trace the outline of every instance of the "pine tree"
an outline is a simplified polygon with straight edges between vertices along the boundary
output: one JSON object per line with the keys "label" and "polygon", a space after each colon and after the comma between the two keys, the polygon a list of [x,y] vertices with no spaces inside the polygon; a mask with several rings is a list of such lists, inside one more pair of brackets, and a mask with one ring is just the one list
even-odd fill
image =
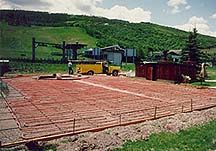
{"label": "pine tree", "polygon": [[198,46],[197,37],[198,35],[197,30],[198,29],[194,28],[192,33],[191,31],[189,34],[188,40],[186,46],[186,47],[183,51],[182,55],[183,61],[188,61],[193,63],[196,64],[197,67],[200,67],[202,62],[202,54],[198,47],[200,46]]}

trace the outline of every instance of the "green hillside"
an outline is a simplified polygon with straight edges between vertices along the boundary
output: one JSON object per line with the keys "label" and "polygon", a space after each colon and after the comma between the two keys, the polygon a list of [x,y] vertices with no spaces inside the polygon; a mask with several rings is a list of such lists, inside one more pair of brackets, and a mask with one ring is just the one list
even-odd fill
{"label": "green hillside", "polygon": [[[103,47],[117,44],[124,48],[136,48],[138,53],[139,58],[144,58],[144,56],[148,55],[150,51],[160,51],[172,49],[184,49],[188,37],[188,33],[183,31],[172,28],[149,23],[130,23],[126,21],[114,20],[110,20],[105,18],[99,17],[79,16],[63,14],[51,14],[44,12],[39,12],[15,10],[0,10],[0,28],[1,32],[0,41],[0,56],[9,57],[31,57],[31,38],[35,36],[38,41],[57,43],[62,43],[62,41],[66,41],[66,43],[73,43],[77,41],[88,45],[88,48],[95,47]],[[198,38],[199,47],[208,51],[211,48],[216,48],[216,38],[214,37],[199,35]],[[60,51],[53,48],[39,47],[36,49],[38,58],[45,57],[57,57],[50,54],[53,52]]]}
{"label": "green hillside", "polygon": [[[114,44],[117,44],[123,47],[129,47],[136,48],[139,52],[138,56],[148,55],[148,51],[160,51],[172,49],[183,49],[188,39],[188,32],[187,32],[172,28],[158,25],[150,23],[131,23],[124,21],[114,20],[110,20],[103,18],[92,17],[82,16],[71,16],[72,20],[80,20],[73,23],[73,26],[80,27],[86,29],[87,33],[93,37],[99,38],[97,45],[100,47],[106,46]],[[216,47],[216,38],[214,37],[199,35],[198,38],[198,42],[200,49],[208,48],[212,48]]]}
{"label": "green hillside", "polygon": [[[8,25],[5,23],[0,23],[1,34],[0,39],[0,56],[2,57],[23,58],[31,58],[31,49],[32,37],[36,37],[36,40],[39,41],[61,44],[64,40],[67,43],[74,43],[76,42],[88,44],[88,47],[95,47],[97,39],[92,37],[87,34],[86,33],[84,29],[77,27],[51,27],[33,26],[29,27],[19,26],[12,26]],[[60,54],[62,50],[51,47],[38,47],[36,50],[36,57],[39,58],[56,58],[54,59],[60,58],[62,57],[55,56],[51,54],[54,52],[60,52]]]}

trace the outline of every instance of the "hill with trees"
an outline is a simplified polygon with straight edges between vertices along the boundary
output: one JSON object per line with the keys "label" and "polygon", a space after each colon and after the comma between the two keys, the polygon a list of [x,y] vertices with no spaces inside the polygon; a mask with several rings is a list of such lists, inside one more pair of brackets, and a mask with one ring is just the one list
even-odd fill
{"label": "hill with trees", "polygon": [[[2,22],[0,26],[1,32],[1,39],[0,44],[1,50],[6,49],[8,53],[16,49],[22,49],[30,52],[31,48],[31,36],[35,36],[35,37],[48,42],[60,42],[64,40],[67,42],[72,42],[77,41],[85,43],[90,47],[103,47],[117,44],[124,48],[136,48],[140,59],[147,55],[151,51],[162,51],[172,49],[184,49],[190,33],[184,31],[151,23],[131,23],[126,21],[116,20],[111,20],[103,17],[85,16],[80,16],[64,14],[55,14],[44,12],[40,12],[16,10],[0,10],[0,22]],[[206,36],[198,34],[197,42],[199,45],[200,49],[216,48],[216,38],[214,37]],[[14,36],[14,32],[18,34]],[[7,38],[3,37],[7,34]],[[24,41],[20,40],[22,39],[27,39]]]}

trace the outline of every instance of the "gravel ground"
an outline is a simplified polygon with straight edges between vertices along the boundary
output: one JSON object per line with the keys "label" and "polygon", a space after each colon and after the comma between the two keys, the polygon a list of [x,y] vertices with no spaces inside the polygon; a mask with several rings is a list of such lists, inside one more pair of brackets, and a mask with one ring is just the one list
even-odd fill
{"label": "gravel ground", "polygon": [[216,118],[216,107],[210,109],[199,111],[195,111],[191,113],[183,113],[168,117],[159,119],[157,120],[144,122],[139,124],[125,126],[107,129],[103,131],[92,133],[91,132],[77,135],[76,136],[66,137],[51,141],[45,143],[47,144],[57,146],[57,151],[77,151],[92,150],[97,151],[112,150],[115,148],[119,147],[128,140],[145,140],[153,133],[158,133],[163,131],[176,132],[180,130],[188,128],[195,125],[203,124]]}

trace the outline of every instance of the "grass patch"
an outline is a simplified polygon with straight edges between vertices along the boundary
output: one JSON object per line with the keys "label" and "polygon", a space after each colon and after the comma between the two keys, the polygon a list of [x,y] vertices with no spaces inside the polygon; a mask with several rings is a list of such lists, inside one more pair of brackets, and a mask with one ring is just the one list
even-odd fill
{"label": "grass patch", "polygon": [[[96,43],[97,39],[90,36],[86,33],[86,31],[81,28],[77,27],[50,27],[34,26],[30,27],[16,26],[10,26],[5,23],[0,23],[0,32],[1,30],[0,39],[0,56],[5,58],[9,57],[18,58],[31,58],[32,44],[32,37],[36,37],[36,41],[53,43],[60,44],[64,41],[66,41],[67,45],[69,43],[74,43],[76,42],[83,43],[87,44],[89,48],[97,46],[96,45]],[[41,46],[36,48],[36,58],[42,58],[46,59],[49,58],[57,59],[61,59],[61,56],[57,56],[51,54],[54,52],[57,52],[62,53],[62,50],[54,48],[55,47],[41,47]]]}
{"label": "grass patch", "polygon": [[195,86],[205,86],[212,87],[216,87],[216,82],[201,82],[203,83],[199,82],[193,82],[192,85]]}
{"label": "grass patch", "polygon": [[122,71],[131,71],[129,70],[135,71],[135,64],[133,63],[126,63],[128,64],[124,63],[122,65]]}
{"label": "grass patch", "polygon": [[[67,64],[56,64],[40,63],[34,63],[18,62],[20,63],[16,62],[10,62],[9,65],[10,65],[10,69],[11,69],[10,73],[15,74],[26,74],[43,73],[68,73],[68,69]],[[74,70],[75,72],[75,65],[73,65]]]}
{"label": "grass patch", "polygon": [[214,66],[212,67],[207,67],[207,71],[208,77],[207,79],[210,80],[216,80],[216,67]]}
{"label": "grass patch", "polygon": [[[212,66],[214,67],[208,67],[206,68],[208,76],[206,79],[207,80],[216,80],[216,67]],[[216,87],[216,82],[195,82],[191,83],[193,86],[209,87]]]}
{"label": "grass patch", "polygon": [[50,144],[52,145],[47,145],[43,146],[42,150],[45,151],[57,151],[57,145],[54,145]]}
{"label": "grass patch", "polygon": [[[68,69],[67,64],[55,64],[41,63],[37,63],[21,62],[17,62],[11,61],[10,63],[9,61],[10,70],[12,70],[8,73],[15,74],[27,74],[44,73],[68,73]],[[135,69],[135,65],[132,63],[128,63],[127,65],[123,63],[122,71],[128,71],[132,70],[133,72]],[[73,64],[73,69],[75,72],[75,64]]]}
{"label": "grass patch", "polygon": [[216,120],[214,120],[209,123],[205,125],[193,127],[186,130],[183,130],[178,133],[167,133],[163,132],[158,134],[152,134],[149,139],[148,141],[129,141],[124,144],[121,148],[116,149],[116,151],[200,151],[215,150],[216,148]]}

